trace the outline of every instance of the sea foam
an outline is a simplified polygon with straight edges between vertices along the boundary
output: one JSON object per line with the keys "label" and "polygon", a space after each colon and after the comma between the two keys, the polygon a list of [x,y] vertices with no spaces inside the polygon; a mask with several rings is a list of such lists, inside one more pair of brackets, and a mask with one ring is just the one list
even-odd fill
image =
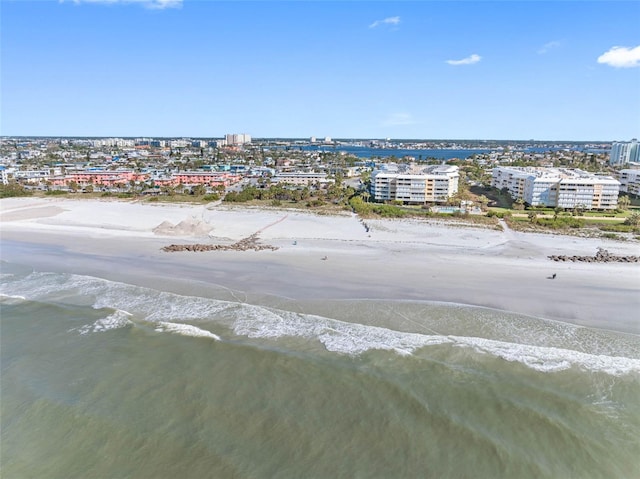
{"label": "sea foam", "polygon": [[[318,341],[327,351],[355,356],[371,350],[385,350],[401,355],[410,355],[423,348],[439,345],[467,348],[481,354],[488,354],[506,361],[517,362],[535,370],[547,372],[559,371],[574,367],[616,375],[640,372],[640,359],[632,358],[635,345],[627,348],[603,348],[599,337],[605,333],[593,330],[594,337],[586,345],[573,337],[579,326],[565,324],[566,347],[548,346],[545,331],[536,331],[540,324],[523,336],[523,341],[441,334],[424,331],[405,332],[383,327],[342,321],[317,315],[299,313],[256,305],[198,297],[185,296],[86,276],[48,273],[33,273],[21,279],[3,280],[0,284],[0,294],[32,300],[91,304],[95,309],[110,308],[116,310],[112,314],[80,329],[81,334],[106,331],[129,326],[134,319],[153,323],[156,331],[199,337],[220,338],[211,332],[185,322],[212,322],[229,328],[235,335],[267,340],[288,337],[296,337],[311,341]],[[558,323],[549,322],[550,326],[558,328]],[[430,314],[426,307],[424,315]],[[537,342],[532,336],[540,337]]]}
{"label": "sea foam", "polygon": [[220,337],[215,334],[208,331],[189,324],[185,324],[164,322],[161,322],[156,324],[155,332],[166,332],[173,333],[185,336],[210,338],[219,341]]}
{"label": "sea foam", "polygon": [[591,354],[569,349],[500,341],[484,338],[402,332],[385,328],[341,321],[318,316],[287,312],[276,312],[257,306],[246,307],[246,316],[234,323],[234,333],[254,338],[298,337],[319,340],[328,351],[351,355],[358,355],[370,350],[387,350],[403,355],[411,354],[424,347],[447,344],[457,347],[469,348],[479,353],[489,354],[511,362],[518,362],[533,369],[544,372],[557,371],[575,367],[617,375],[640,371],[640,360],[626,357]]}
{"label": "sea foam", "polygon": [[99,319],[92,324],[83,326],[78,328],[79,334],[84,334],[102,332],[125,327],[132,325],[132,321],[130,319],[132,315],[126,311],[118,310],[104,318]]}

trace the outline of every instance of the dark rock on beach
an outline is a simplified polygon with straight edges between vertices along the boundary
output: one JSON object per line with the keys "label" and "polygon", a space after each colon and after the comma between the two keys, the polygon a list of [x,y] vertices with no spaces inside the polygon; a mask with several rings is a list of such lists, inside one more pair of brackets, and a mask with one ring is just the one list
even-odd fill
{"label": "dark rock on beach", "polygon": [[640,262],[640,256],[628,255],[620,256],[609,253],[608,251],[602,248],[598,248],[598,252],[593,256],[581,256],[551,255],[547,258],[557,262],[564,262],[568,261],[575,262],[602,263],[618,262],[627,263],[636,263]]}
{"label": "dark rock on beach", "polygon": [[187,251],[194,252],[217,251],[246,251],[251,250],[255,251],[270,250],[274,251],[278,249],[278,247],[259,244],[257,233],[242,239],[232,245],[192,244],[173,244],[162,248],[162,251],[169,252],[176,252]]}

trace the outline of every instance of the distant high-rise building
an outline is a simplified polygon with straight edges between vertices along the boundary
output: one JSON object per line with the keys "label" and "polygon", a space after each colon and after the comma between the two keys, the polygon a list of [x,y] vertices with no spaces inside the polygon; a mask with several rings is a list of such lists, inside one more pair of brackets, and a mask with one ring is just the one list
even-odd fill
{"label": "distant high-rise building", "polygon": [[230,146],[247,144],[251,144],[251,136],[245,133],[243,134],[225,134],[226,144]]}
{"label": "distant high-rise building", "polygon": [[637,139],[633,138],[630,142],[616,142],[612,144],[609,163],[611,165],[624,165],[630,163],[640,163],[640,145]]}

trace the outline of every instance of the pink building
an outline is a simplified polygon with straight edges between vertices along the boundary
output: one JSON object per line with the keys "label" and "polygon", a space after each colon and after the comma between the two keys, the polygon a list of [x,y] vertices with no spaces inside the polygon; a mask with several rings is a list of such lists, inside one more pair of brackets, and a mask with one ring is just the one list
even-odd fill
{"label": "pink building", "polygon": [[70,173],[62,177],[56,177],[51,180],[51,183],[56,186],[68,186],[70,182],[74,182],[81,186],[85,186],[91,184],[96,185],[113,187],[117,185],[125,185],[130,183],[130,181],[146,181],[150,175],[143,174],[128,170],[115,170],[111,171],[103,170],[90,170],[88,171],[78,171]]}
{"label": "pink building", "polygon": [[112,187],[125,186],[129,185],[131,181],[153,183],[157,186],[202,185],[213,187],[222,186],[227,187],[241,180],[239,176],[221,172],[177,172],[166,176],[154,177],[146,173],[139,173],[129,170],[90,170],[72,172],[64,176],[51,178],[51,183],[55,186],[68,186],[72,181],[83,187],[89,185]]}

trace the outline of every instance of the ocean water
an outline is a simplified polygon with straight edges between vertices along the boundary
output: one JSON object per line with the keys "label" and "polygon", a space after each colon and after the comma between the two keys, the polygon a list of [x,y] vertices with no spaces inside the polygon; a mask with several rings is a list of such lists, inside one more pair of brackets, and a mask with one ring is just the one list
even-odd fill
{"label": "ocean water", "polygon": [[224,299],[183,295],[86,276],[33,271],[4,263],[0,279],[1,349],[1,464],[3,478],[273,478],[499,478],[636,478],[640,476],[640,337],[598,330],[480,308],[440,303],[349,301],[306,303],[289,300],[247,301],[240,293]]}

